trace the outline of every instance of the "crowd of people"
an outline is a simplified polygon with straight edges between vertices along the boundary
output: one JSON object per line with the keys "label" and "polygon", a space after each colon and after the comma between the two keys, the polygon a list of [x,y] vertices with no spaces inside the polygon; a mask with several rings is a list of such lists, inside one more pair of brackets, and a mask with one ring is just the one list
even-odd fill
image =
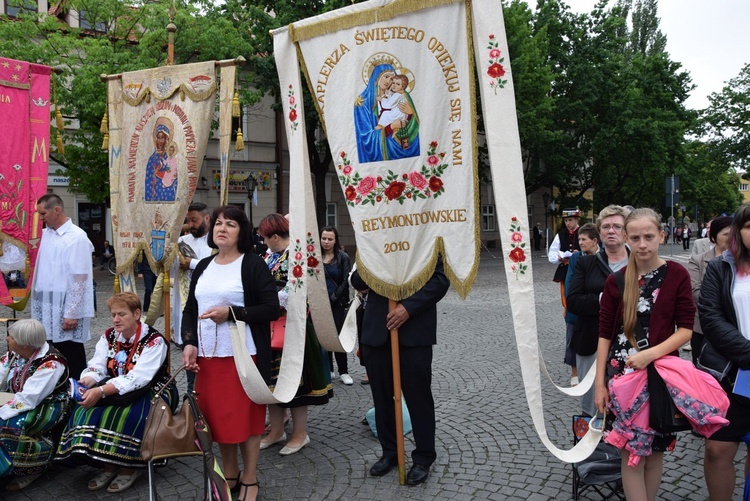
{"label": "crowd of people", "polygon": [[[622,450],[622,484],[627,500],[655,500],[661,482],[664,452],[675,449],[678,434],[661,428],[646,412],[637,412],[645,402],[660,408],[663,401],[656,386],[659,377],[671,389],[670,398],[695,435],[705,439],[704,473],[711,500],[732,500],[735,483],[734,459],[740,443],[750,437],[750,401],[746,392],[735,392],[734,383],[750,365],[750,212],[750,204],[741,206],[733,217],[719,216],[707,224],[693,247],[687,269],[678,263],[660,258],[659,246],[665,242],[665,228],[660,215],[651,209],[635,209],[612,205],[601,210],[594,224],[578,225],[567,221],[558,236],[567,241],[571,256],[556,250],[555,258],[569,260],[565,287],[566,323],[574,325],[565,347],[575,353],[575,364],[581,379],[595,366],[594,384],[581,398],[581,412],[593,419],[604,415],[604,440]],[[692,233],[687,226],[678,228],[687,251]],[[679,359],[679,348],[692,352],[692,361]],[[575,232],[581,250],[570,247]]]}
{"label": "crowd of people", "polygon": [[[554,279],[559,282],[566,320],[566,363],[572,367],[571,385],[578,384],[592,368],[596,370],[594,385],[581,397],[581,412],[590,416],[605,415],[605,441],[622,449],[622,482],[628,500],[654,500],[661,482],[664,452],[675,449],[677,436],[632,417],[635,402],[647,402],[655,390],[645,382],[646,369],[653,366],[666,383],[692,381],[672,398],[705,442],[704,472],[711,500],[731,500],[734,488],[734,459],[740,443],[750,434],[750,397],[734,390],[734,383],[750,366],[750,203],[731,216],[714,218],[694,245],[688,268],[659,256],[665,232],[660,215],[652,210],[610,205],[601,210],[595,222],[579,226],[580,211],[566,209],[563,226],[550,247],[549,260],[558,265]],[[92,358],[86,360],[82,345],[90,339],[89,321],[93,314],[91,243],[65,214],[62,202],[55,194],[40,197],[37,208],[46,225],[40,245],[37,275],[31,286],[32,318],[16,321],[7,332],[8,351],[0,361],[0,477],[9,491],[26,488],[53,463],[70,466],[84,464],[98,468],[87,489],[120,493],[134,485],[146,466],[139,449],[155,394],[174,412],[178,405],[178,390],[169,380],[170,343],[151,325],[160,312],[156,305],[148,317],[139,297],[129,292],[114,294],[107,302],[112,326],[98,337]],[[243,500],[257,499],[260,488],[257,471],[261,451],[279,444],[278,454],[293,455],[312,442],[307,427],[309,405],[326,405],[333,396],[334,359],[343,385],[352,384],[346,355],[329,354],[321,346],[308,311],[301,377],[295,397],[285,404],[264,406],[247,397],[234,358],[249,354],[267,386],[273,391],[282,365],[283,350],[272,344],[272,332],[284,323],[290,287],[290,238],[288,218],[278,213],[265,216],[255,230],[242,209],[228,204],[210,212],[204,204],[190,205],[181,255],[173,270],[177,276],[171,314],[178,319],[174,337],[186,369],[192,373],[187,389],[194,392],[220,452],[227,487]],[[415,445],[406,483],[414,486],[426,481],[437,455],[435,444],[435,406],[431,391],[433,347],[436,343],[437,307],[450,286],[441,259],[424,287],[391,308],[388,299],[372,291],[342,248],[336,227],[324,227],[320,235],[322,261],[336,329],[342,329],[353,292],[367,299],[358,312],[360,362],[365,366],[376,410],[375,423],[382,452],[368,473],[381,477],[398,465],[390,331],[398,329],[402,389],[413,427]],[[690,370],[679,364],[679,348],[692,346]],[[244,322],[242,354],[230,338]],[[692,413],[684,401],[697,402],[701,412]],[[258,235],[267,249],[261,257],[257,251]],[[690,232],[683,230],[682,240],[689,242]]]}
{"label": "crowd of people", "polygon": [[[169,378],[170,343],[152,325],[163,313],[161,275],[145,293],[150,309],[132,292],[114,294],[107,302],[112,326],[102,334],[87,362],[83,344],[91,338],[89,327],[93,312],[91,241],[65,214],[62,199],[50,193],[39,199],[37,209],[46,225],[41,243],[36,277],[31,287],[32,319],[17,320],[7,332],[8,351],[0,362],[0,480],[8,490],[21,490],[35,481],[52,462],[73,467],[83,464],[98,468],[87,489],[120,493],[133,486],[147,465],[139,449],[155,394],[175,413],[178,403],[178,390]],[[290,278],[290,242],[288,217],[276,213],[263,218],[256,231],[242,210],[232,205],[218,207],[211,215],[205,204],[195,203],[189,206],[184,235],[179,241],[180,255],[172,270],[175,282],[171,307],[174,322],[172,338],[190,375],[187,390],[194,393],[220,451],[227,487],[243,500],[256,499],[259,489],[257,470],[260,451],[281,443],[280,455],[292,455],[310,443],[306,420],[309,405],[325,405],[333,395],[334,359],[343,385],[352,384],[346,353],[329,354],[322,348],[308,313],[302,374],[296,396],[289,403],[265,406],[252,401],[246,394],[236,368],[230,331],[243,321],[246,354],[250,356],[271,391],[279,375],[283,350],[271,346],[271,326],[285,320]],[[435,457],[435,420],[431,389],[432,346],[436,339],[436,304],[449,288],[447,279],[440,264],[428,284],[389,314],[387,299],[368,292],[369,287],[355,272],[351,279],[362,298],[369,298],[366,323],[364,305],[357,312],[363,349],[363,364],[368,363],[378,415],[377,425],[384,454],[371,470],[373,476],[385,475],[396,462],[395,432],[392,383],[385,359],[390,357],[390,329],[401,328],[408,333],[402,368],[410,411],[421,420],[413,429],[418,444],[408,482],[414,485],[425,481]],[[334,227],[324,227],[320,234],[321,254],[335,326],[340,331],[349,309],[351,262]],[[105,246],[101,264],[115,253],[111,247]],[[286,425],[291,417],[292,434],[287,438]]]}

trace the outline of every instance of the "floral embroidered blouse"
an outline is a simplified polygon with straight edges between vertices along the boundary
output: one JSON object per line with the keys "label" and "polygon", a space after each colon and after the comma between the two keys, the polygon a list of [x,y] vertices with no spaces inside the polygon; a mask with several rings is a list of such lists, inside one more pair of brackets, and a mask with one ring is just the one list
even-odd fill
{"label": "floral embroidered blouse", "polygon": [[[17,357],[9,357],[10,353],[6,353],[0,360],[0,391],[13,391],[13,398],[6,402],[0,402],[0,419],[6,420],[34,409],[56,390],[61,383],[61,379],[67,375],[66,366],[62,361],[56,360],[54,356],[50,356],[50,346],[46,342],[30,361]],[[39,364],[34,364],[33,361],[43,359],[48,358]],[[24,372],[32,374],[24,381]],[[16,388],[19,383],[21,385],[20,389]]]}
{"label": "floral embroidered blouse", "polygon": [[92,377],[97,383],[106,377],[112,377],[108,382],[115,386],[121,395],[149,385],[164,363],[168,353],[168,348],[163,336],[142,322],[141,327],[141,336],[136,345],[132,346],[135,341],[135,336],[126,341],[122,334],[110,329],[104,333],[97,343],[95,354],[89,362],[88,367],[81,375],[81,379],[85,377]]}

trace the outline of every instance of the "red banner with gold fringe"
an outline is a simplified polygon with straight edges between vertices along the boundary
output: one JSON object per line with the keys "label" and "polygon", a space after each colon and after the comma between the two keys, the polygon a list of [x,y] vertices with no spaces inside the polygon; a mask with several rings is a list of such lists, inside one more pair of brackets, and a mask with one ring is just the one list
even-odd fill
{"label": "red banner with gold fringe", "polygon": [[2,248],[0,255],[0,270],[4,276],[0,283],[0,304],[11,305],[15,294],[11,295],[9,289],[26,289],[31,282],[41,231],[41,223],[35,209],[37,199],[45,193],[49,160],[50,96],[51,67],[0,57],[0,129],[3,133],[0,137],[0,241]]}

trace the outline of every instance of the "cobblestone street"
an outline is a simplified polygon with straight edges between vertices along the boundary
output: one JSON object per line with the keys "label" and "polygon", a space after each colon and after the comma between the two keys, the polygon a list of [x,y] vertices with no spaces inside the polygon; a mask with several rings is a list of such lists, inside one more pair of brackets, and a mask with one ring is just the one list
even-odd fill
{"label": "cobblestone street", "polygon": [[[310,408],[308,427],[311,443],[296,454],[286,457],[278,455],[278,445],[261,452],[259,471],[260,499],[269,500],[386,500],[407,499],[430,500],[529,500],[572,499],[572,467],[556,459],[543,447],[532,425],[523,389],[500,251],[483,252],[479,274],[472,292],[464,302],[452,289],[438,307],[438,343],[435,348],[433,386],[437,415],[437,460],[426,483],[415,487],[399,486],[396,470],[381,478],[368,476],[368,468],[379,458],[380,446],[368,427],[360,423],[371,403],[369,388],[359,383],[365,372],[350,353],[350,371],[356,383],[345,387],[337,377],[334,381],[334,397],[327,406]],[[561,385],[570,379],[569,369],[563,365],[564,322],[561,315],[558,286],[551,281],[554,269],[541,252],[533,252],[533,259],[539,344],[552,377]],[[73,470],[55,466],[23,492],[0,496],[5,500],[148,499],[148,483],[145,476],[123,495],[87,491],[86,483],[96,470],[86,467]],[[680,433],[675,451],[665,455],[664,477],[658,500],[706,500],[708,496],[703,476],[703,441],[687,433]],[[197,457],[173,460],[165,467],[158,469],[155,477],[162,500],[201,499],[202,464]],[[543,378],[545,420],[550,437],[561,449],[572,446],[571,416],[579,409],[577,398],[565,397]],[[96,270],[99,313],[93,324],[88,350],[92,350],[97,338],[110,324],[104,303],[112,291],[112,277]],[[742,499],[742,461],[736,460],[738,479],[734,498]],[[688,255],[675,249],[674,260],[685,264]],[[180,364],[181,351],[172,349],[173,367]],[[407,470],[412,446],[410,434],[406,439]],[[669,247],[662,246],[662,255],[669,259]],[[179,386],[183,392],[186,384],[182,375]],[[0,317],[9,312],[0,306]]]}

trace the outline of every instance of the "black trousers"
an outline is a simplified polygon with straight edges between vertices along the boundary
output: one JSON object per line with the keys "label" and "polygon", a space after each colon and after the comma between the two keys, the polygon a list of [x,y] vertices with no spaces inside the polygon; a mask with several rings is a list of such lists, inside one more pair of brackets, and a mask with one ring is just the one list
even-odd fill
{"label": "black trousers", "polygon": [[[408,347],[400,346],[401,385],[403,394],[411,419],[416,448],[412,453],[412,462],[429,467],[436,460],[435,441],[435,413],[434,402],[431,390],[431,368],[433,353],[432,346]],[[376,424],[383,457],[397,458],[396,431],[390,339],[385,345],[377,347],[362,345],[361,349],[370,383],[375,409]]]}
{"label": "black trousers", "polygon": [[[348,353],[344,352],[332,352],[328,351],[328,357],[330,368],[330,372],[334,372],[333,360],[335,355],[336,362],[339,374],[348,374]],[[332,311],[337,332],[341,332],[348,311],[344,305],[338,304],[332,306]]]}
{"label": "black trousers", "polygon": [[63,341],[65,342],[48,343],[59,351],[66,359],[68,363],[69,375],[74,379],[79,380],[83,371],[87,368],[87,363],[84,344],[73,341]]}

